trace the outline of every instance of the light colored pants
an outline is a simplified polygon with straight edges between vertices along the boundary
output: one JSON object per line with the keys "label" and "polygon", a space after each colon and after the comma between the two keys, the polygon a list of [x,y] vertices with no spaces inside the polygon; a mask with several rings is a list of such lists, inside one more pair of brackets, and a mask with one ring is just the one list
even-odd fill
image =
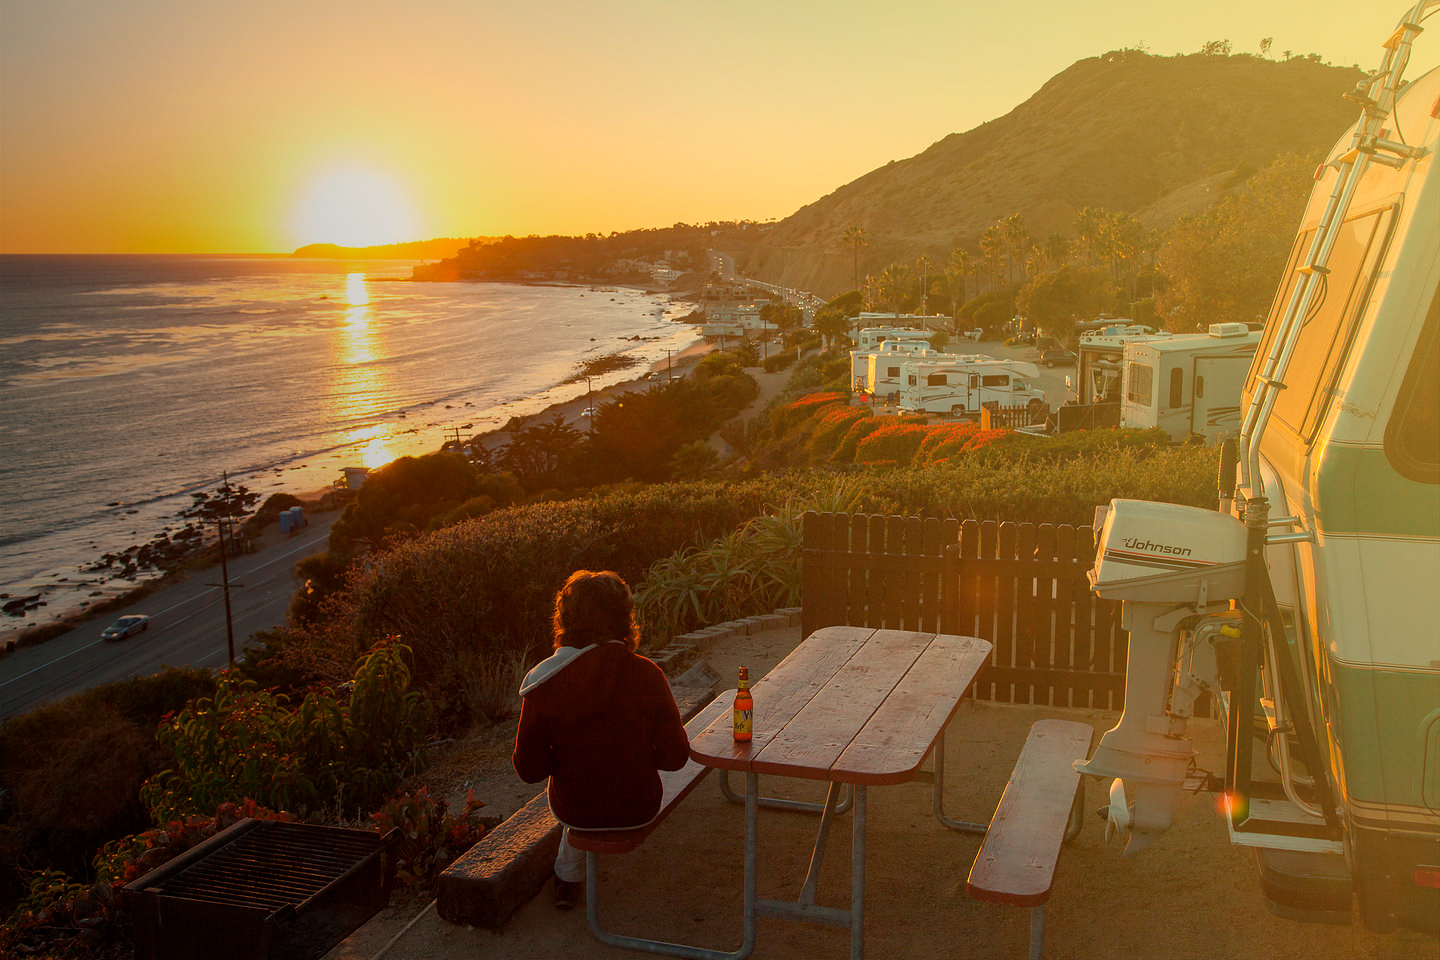
{"label": "light colored pants", "polygon": [[567,882],[580,882],[584,880],[585,874],[585,852],[570,845],[568,841],[570,828],[566,826],[563,830],[554,866],[555,875],[561,880]]}

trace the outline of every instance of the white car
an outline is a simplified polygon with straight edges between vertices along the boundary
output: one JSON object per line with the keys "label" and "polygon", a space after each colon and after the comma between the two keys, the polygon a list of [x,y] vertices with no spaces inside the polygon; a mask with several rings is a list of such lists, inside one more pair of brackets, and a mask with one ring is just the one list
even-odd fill
{"label": "white car", "polygon": [[593,418],[597,413],[596,408],[592,407],[585,407],[580,414],[580,417],[585,418]]}
{"label": "white car", "polygon": [[148,615],[128,615],[121,617],[102,632],[101,639],[108,641],[117,641],[138,633],[148,630]]}

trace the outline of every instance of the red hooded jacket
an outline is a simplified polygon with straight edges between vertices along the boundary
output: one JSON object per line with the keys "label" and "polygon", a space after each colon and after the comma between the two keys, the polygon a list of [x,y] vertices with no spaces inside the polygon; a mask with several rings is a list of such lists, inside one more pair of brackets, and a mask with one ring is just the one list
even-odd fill
{"label": "red hooded jacket", "polygon": [[564,646],[528,674],[522,686],[522,707],[513,759],[514,768],[524,782],[537,782],[549,776],[549,803],[558,821],[581,829],[624,828],[647,824],[659,810],[662,791],[658,770],[678,770],[689,758],[688,738],[663,671],[650,660],[630,652],[623,642],[607,642],[580,649]]}

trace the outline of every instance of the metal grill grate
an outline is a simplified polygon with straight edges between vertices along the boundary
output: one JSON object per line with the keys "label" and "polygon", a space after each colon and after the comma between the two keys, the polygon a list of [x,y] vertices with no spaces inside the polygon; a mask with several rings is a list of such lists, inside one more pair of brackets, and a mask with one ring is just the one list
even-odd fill
{"label": "metal grill grate", "polygon": [[274,954],[297,955],[294,949],[276,950],[280,934],[302,933],[306,925],[332,933],[357,915],[356,907],[361,907],[361,922],[387,901],[394,863],[387,853],[390,836],[364,831],[303,824],[245,820],[125,887],[128,894],[137,897],[136,953],[141,959],[191,956],[265,958]]}

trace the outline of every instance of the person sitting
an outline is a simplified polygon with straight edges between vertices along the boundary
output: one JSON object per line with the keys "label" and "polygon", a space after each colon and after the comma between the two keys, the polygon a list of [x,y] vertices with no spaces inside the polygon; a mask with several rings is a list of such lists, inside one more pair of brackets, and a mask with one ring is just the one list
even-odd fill
{"label": "person sitting", "polygon": [[529,671],[521,685],[522,705],[512,762],[521,779],[530,784],[549,777],[549,805],[564,829],[554,866],[554,903],[568,910],[578,901],[584,870],[584,853],[568,844],[570,829],[625,829],[646,825],[658,813],[663,795],[658,770],[679,770],[689,759],[689,741],[667,679],[656,663],[636,653],[639,641],[630,589],[622,577],[611,571],[576,570],[566,581],[553,602],[553,654]]}

